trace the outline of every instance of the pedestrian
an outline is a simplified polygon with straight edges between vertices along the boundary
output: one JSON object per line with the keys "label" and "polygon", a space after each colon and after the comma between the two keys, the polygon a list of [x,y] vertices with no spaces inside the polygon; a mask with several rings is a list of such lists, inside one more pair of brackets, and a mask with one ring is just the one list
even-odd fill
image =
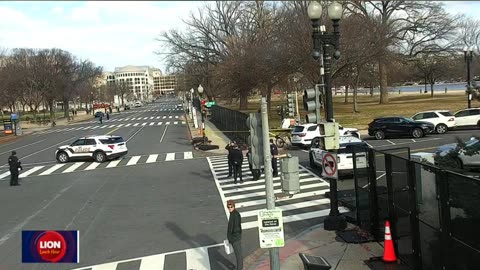
{"label": "pedestrian", "polygon": [[277,159],[278,153],[278,149],[276,145],[274,144],[273,139],[270,139],[270,153],[272,157],[271,162],[272,160],[273,177],[277,177],[278,175]]}
{"label": "pedestrian", "polygon": [[10,186],[19,186],[18,178],[19,174],[18,169],[23,170],[23,166],[22,168],[21,163],[18,159],[16,155],[16,151],[12,151],[11,154],[11,155],[8,159],[9,168],[11,177],[10,184]]}
{"label": "pedestrian", "polygon": [[232,177],[233,167],[233,165],[231,153],[233,149],[235,143],[234,141],[230,141],[226,146],[225,148],[228,152],[227,158],[228,162],[228,176],[226,177]]}
{"label": "pedestrian", "polygon": [[100,124],[104,123],[103,122],[103,116],[101,115],[100,114],[99,119]]}
{"label": "pedestrian", "polygon": [[254,181],[259,180],[260,178],[261,172],[260,174],[260,169],[253,169],[253,161],[250,159],[252,158],[251,147],[249,146],[247,154],[246,154],[249,165],[249,169],[252,175]]}
{"label": "pedestrian", "polygon": [[233,147],[231,154],[231,157],[233,165],[234,183],[235,184],[237,184],[237,178],[239,178],[241,184],[242,182],[243,184],[242,171],[243,154],[242,152],[239,148],[237,144],[236,143]]}
{"label": "pedestrian", "polygon": [[106,116],[106,117],[108,121],[110,117],[108,112],[107,111]]}
{"label": "pedestrian", "polygon": [[107,107],[104,108],[105,114],[107,113]]}
{"label": "pedestrian", "polygon": [[117,111],[119,114],[120,111],[119,106],[116,106]]}
{"label": "pedestrian", "polygon": [[109,109],[110,115],[112,113],[112,109],[110,105]]}
{"label": "pedestrian", "polygon": [[230,244],[232,245],[236,259],[236,270],[243,270],[243,261],[241,241],[242,230],[241,225],[241,217],[240,213],[236,209],[234,200],[227,200],[227,207],[230,213],[228,224],[227,233],[227,238]]}

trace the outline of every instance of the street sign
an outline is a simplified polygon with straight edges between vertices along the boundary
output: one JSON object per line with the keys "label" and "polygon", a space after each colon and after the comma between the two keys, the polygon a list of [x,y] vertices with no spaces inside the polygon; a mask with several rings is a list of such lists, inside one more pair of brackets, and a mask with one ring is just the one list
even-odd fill
{"label": "street sign", "polygon": [[211,102],[206,102],[206,107],[209,108],[212,106],[215,106],[216,104],[216,102],[214,101],[209,101]]}
{"label": "street sign", "polygon": [[285,244],[283,226],[282,209],[274,209],[272,210],[259,210],[258,215],[259,243],[261,248],[268,248],[283,247]]}
{"label": "street sign", "polygon": [[322,162],[322,176],[328,178],[332,178],[337,179],[338,177],[337,157],[335,153],[327,152],[326,151],[323,155]]}

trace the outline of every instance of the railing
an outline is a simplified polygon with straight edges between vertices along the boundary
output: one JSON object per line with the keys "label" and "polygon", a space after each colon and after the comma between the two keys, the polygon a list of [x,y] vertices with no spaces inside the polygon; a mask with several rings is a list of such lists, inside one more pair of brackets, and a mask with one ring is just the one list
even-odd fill
{"label": "railing", "polygon": [[248,115],[244,113],[226,108],[217,105],[210,108],[210,121],[230,139],[240,144],[245,144],[249,135],[249,129],[247,126],[246,122]]}

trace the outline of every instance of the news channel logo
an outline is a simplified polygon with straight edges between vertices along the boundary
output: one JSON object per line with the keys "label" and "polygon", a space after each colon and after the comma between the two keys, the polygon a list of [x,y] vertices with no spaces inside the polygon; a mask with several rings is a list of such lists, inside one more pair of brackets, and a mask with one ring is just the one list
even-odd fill
{"label": "news channel logo", "polygon": [[79,231],[75,230],[69,231],[41,230],[24,230],[22,233],[22,263],[79,263]]}

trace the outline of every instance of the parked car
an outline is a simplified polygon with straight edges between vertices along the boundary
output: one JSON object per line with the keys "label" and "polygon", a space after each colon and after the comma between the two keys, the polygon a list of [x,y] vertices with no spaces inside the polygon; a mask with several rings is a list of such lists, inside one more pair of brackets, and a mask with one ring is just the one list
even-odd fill
{"label": "parked car", "polygon": [[455,128],[455,117],[450,111],[446,110],[436,110],[432,111],[426,111],[417,113],[411,117],[416,121],[420,121],[429,122],[435,125],[435,132],[439,134],[444,134],[449,130]]}
{"label": "parked car", "polygon": [[434,131],[435,127],[432,123],[420,121],[415,121],[415,120],[403,117],[383,117],[374,119],[368,126],[368,134],[375,137],[378,140],[384,139],[388,136],[395,137],[406,136],[410,136],[416,138],[420,138]]}
{"label": "parked car", "polygon": [[[337,166],[339,174],[349,174],[353,172],[353,151],[355,151],[356,159],[356,168],[367,168],[366,151],[369,147],[367,143],[358,138],[351,136],[343,136],[339,138],[340,147],[337,151]],[[322,167],[323,156],[327,151],[322,150],[320,147],[320,137],[315,137],[312,141],[311,147],[309,153],[310,167],[313,168]]]}
{"label": "parked car", "polygon": [[[291,133],[291,140],[293,146],[306,147],[310,147],[313,138],[318,137],[320,134],[319,128],[317,124],[305,124],[301,125],[295,125]],[[339,125],[340,136],[345,136],[350,135],[355,137],[360,138],[360,134],[356,128],[345,128]]]}
{"label": "parked car", "polygon": [[103,112],[99,111],[97,111],[94,116],[95,118],[104,117],[105,117],[105,114]]}
{"label": "parked car", "polygon": [[[456,168],[463,169],[467,167],[480,167],[480,153],[477,151],[480,150],[480,142],[479,138],[471,137],[470,140],[465,142],[465,146],[463,148],[459,147],[458,143],[449,144],[438,147],[435,153],[435,162],[438,166],[439,160],[437,159],[444,158],[452,158],[448,154],[452,152],[452,151],[456,151],[458,155],[452,159],[455,159],[450,163],[456,167]],[[466,152],[473,152],[473,155],[467,155]]]}
{"label": "parked car", "polygon": [[454,114],[455,118],[456,127],[464,127],[473,126],[480,127],[480,108],[469,108],[471,109],[466,109],[458,111]]}

